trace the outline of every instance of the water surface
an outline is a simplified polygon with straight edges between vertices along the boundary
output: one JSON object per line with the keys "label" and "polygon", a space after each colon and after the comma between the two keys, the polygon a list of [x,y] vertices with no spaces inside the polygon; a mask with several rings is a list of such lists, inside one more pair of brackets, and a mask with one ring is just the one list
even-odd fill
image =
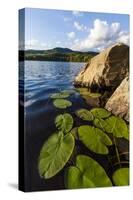
{"label": "water surface", "polygon": [[[27,191],[50,190],[65,189],[64,178],[64,174],[66,167],[73,164],[75,158],[73,154],[73,158],[72,163],[67,163],[65,167],[55,176],[49,180],[45,180],[40,178],[37,167],[39,154],[42,146],[49,136],[53,134],[56,130],[54,123],[55,118],[58,114],[66,112],[71,113],[74,119],[74,127],[79,126],[84,124],[88,124],[92,125],[91,122],[85,122],[81,120],[75,116],[75,111],[80,108],[84,108],[91,109],[92,105],[86,103],[85,101],[75,89],[73,85],[74,78],[78,74],[82,67],[84,67],[85,63],[63,62],[32,61],[27,61],[20,63],[20,97],[23,98],[23,93],[25,94],[24,98],[24,102],[25,126],[25,135],[24,139],[25,151],[25,185]],[[90,156],[99,162],[104,168],[111,179],[112,170],[111,172],[111,165],[108,159],[108,155],[99,155],[94,153],[89,150],[82,144],[78,141],[76,141],[75,153],[80,154],[85,154]],[[69,88],[76,91],[67,99],[72,102],[72,106],[66,109],[58,109],[53,106],[53,100],[49,97],[54,93],[59,92],[63,90],[69,90]],[[113,147],[112,145],[109,149],[109,156],[115,155]],[[126,150],[128,144],[122,143],[122,147],[126,147]]]}
{"label": "water surface", "polygon": [[[57,109],[53,106],[52,99],[49,98],[52,93],[58,92],[65,89],[74,89],[73,82],[75,77],[79,72],[85,63],[63,62],[58,62],[36,61],[25,61],[24,63],[20,62],[20,74],[23,74],[23,65],[25,65],[24,69],[24,76],[25,80],[23,82],[23,77],[20,76],[20,91],[23,95],[23,89],[22,91],[23,85],[25,90],[25,103],[24,101],[25,109],[25,118],[26,128],[25,132],[26,144],[25,143],[26,149],[26,161],[25,163],[26,183],[25,183],[28,191],[40,190],[44,190],[63,189],[64,187],[64,179],[63,172],[61,172],[55,177],[47,181],[40,179],[37,168],[37,161],[39,154],[41,148],[45,140],[52,134],[53,134],[56,129],[54,125],[54,120],[56,116],[60,113],[64,113],[64,110]],[[73,114],[76,109],[84,107],[88,108],[85,102],[76,91],[69,99],[72,103],[72,107],[65,109],[65,111]]]}

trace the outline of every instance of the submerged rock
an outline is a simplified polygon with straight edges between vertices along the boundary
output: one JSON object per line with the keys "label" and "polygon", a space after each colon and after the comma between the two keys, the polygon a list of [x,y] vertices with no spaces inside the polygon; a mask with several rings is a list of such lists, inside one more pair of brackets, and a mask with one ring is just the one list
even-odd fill
{"label": "submerged rock", "polygon": [[112,113],[121,117],[128,121],[129,121],[129,79],[127,76],[121,83],[120,85],[114,92],[107,102],[105,106],[106,109],[112,112]]}
{"label": "submerged rock", "polygon": [[83,86],[88,87],[93,89],[111,87],[116,88],[126,76],[128,72],[129,64],[129,48],[127,45],[120,43],[106,49],[96,56],[91,59],[87,64],[83,70],[76,76],[74,83],[77,86]]}

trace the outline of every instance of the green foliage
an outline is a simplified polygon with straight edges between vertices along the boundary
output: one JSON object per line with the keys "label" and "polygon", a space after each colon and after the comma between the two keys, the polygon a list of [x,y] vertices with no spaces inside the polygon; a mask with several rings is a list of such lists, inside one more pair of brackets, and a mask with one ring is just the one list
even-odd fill
{"label": "green foliage", "polygon": [[48,179],[56,175],[65,165],[69,159],[73,151],[75,142],[73,136],[70,134],[69,133],[64,136],[63,132],[61,131],[57,133],[54,133],[44,144],[41,150],[39,158],[38,167],[40,176],[46,179]]}
{"label": "green foliage", "polygon": [[94,108],[91,110],[91,114],[92,113],[94,117],[99,118],[106,118],[110,116],[112,114],[110,112],[103,108]]}
{"label": "green foliage", "polygon": [[19,55],[20,59],[25,52],[25,59],[28,60],[36,60],[53,61],[59,61],[76,62],[86,62],[96,55],[98,54],[95,52],[81,52],[73,51],[69,49],[59,48],[53,48],[55,49],[47,50],[31,50],[21,51]]}
{"label": "green foliage", "polygon": [[103,187],[112,186],[111,180],[110,180],[102,166],[99,163],[88,156],[82,155],[78,155],[76,159],[76,166],[73,166],[69,167],[66,173],[66,187],[69,189],[83,188],[98,187]]}
{"label": "green foliage", "polygon": [[89,97],[93,98],[97,98],[101,96],[101,94],[99,93],[93,93],[88,90],[88,88],[77,88],[77,90],[80,94],[82,97],[86,99],[87,98],[91,98]]}
{"label": "green foliage", "polygon": [[[39,173],[42,178],[48,179],[54,176],[63,169],[66,164],[70,158],[73,152],[76,139],[76,147],[74,153],[78,154],[78,143],[82,142],[88,149],[95,153],[103,155],[107,155],[109,153],[108,146],[112,145],[112,140],[113,140],[114,148],[119,163],[121,162],[117,145],[115,138],[116,137],[129,139],[128,127],[125,121],[118,117],[110,115],[112,114],[103,108],[94,108],[89,111],[89,110],[82,108],[75,112],[76,116],[85,121],[86,121],[87,125],[82,125],[79,127],[73,127],[74,121],[72,115],[68,113],[58,114],[55,119],[55,125],[58,131],[48,138],[48,140],[44,143],[40,152],[38,163],[38,167]],[[98,162],[87,156],[83,155],[78,155],[76,158],[76,162],[75,166],[71,166],[67,169],[66,173],[65,182],[66,187],[71,189],[80,188],[99,187],[112,186],[112,183],[102,166]],[[63,109],[71,106],[72,104],[70,101],[65,99],[75,92],[72,90],[64,90],[59,93],[52,94],[51,97],[53,100],[53,105],[58,108]],[[116,185],[129,185],[129,173],[128,168],[121,168],[116,170],[112,176],[113,182]],[[87,88],[83,88],[79,90],[83,98],[88,97],[96,98],[94,97],[100,97],[100,93],[90,93]],[[106,134],[110,133],[115,137],[111,137],[112,139]],[[93,126],[87,124],[93,121]]]}
{"label": "green foliage", "polygon": [[107,146],[113,145],[112,144],[112,142],[108,136],[101,130],[97,128],[90,126],[87,125],[83,125],[78,128],[78,132],[79,140],[82,141],[85,146],[92,151],[99,154],[108,154],[108,150]]}
{"label": "green foliage", "polygon": [[99,93],[90,93],[90,97],[95,98],[97,98],[101,96],[101,94]]}
{"label": "green foliage", "polygon": [[110,131],[110,125],[106,122],[107,121],[101,118],[95,118],[93,122],[94,125],[98,128],[102,129],[104,131],[108,132],[109,129]]}
{"label": "green foliage", "polygon": [[118,117],[114,116],[112,116],[107,119],[105,121],[107,125],[108,126],[104,127],[106,131],[106,132],[111,133],[116,137],[121,137],[119,138],[124,137],[125,139],[129,139],[129,135],[128,128],[126,122],[122,119]]}
{"label": "green foliage", "polygon": [[129,168],[119,168],[121,169],[117,169],[114,173],[112,179],[113,177],[113,181],[116,186],[124,186],[129,185]]}
{"label": "green foliage", "polygon": [[75,112],[75,113],[78,117],[82,119],[82,120],[91,121],[93,120],[93,116],[91,112],[86,109],[80,109]]}
{"label": "green foliage", "polygon": [[79,139],[78,134],[78,127],[74,127],[71,131],[71,133],[74,137],[77,141]]}
{"label": "green foliage", "polygon": [[66,98],[69,97],[69,93],[67,92],[61,92],[59,93],[55,93],[51,95],[51,98],[54,99]]}
{"label": "green foliage", "polygon": [[64,99],[57,99],[53,101],[54,106],[61,109],[64,109],[71,106],[73,104],[69,101]]}
{"label": "green foliage", "polygon": [[108,118],[104,120],[104,119],[99,118],[95,118],[93,122],[95,126],[103,130],[104,131],[106,131],[108,133],[112,133],[113,135],[113,136],[121,138],[122,137],[128,140],[129,138],[129,134],[128,127],[126,123],[123,119],[120,118],[115,116],[112,116]]}
{"label": "green foliage", "polygon": [[67,133],[72,129],[73,125],[73,119],[71,115],[67,113],[63,114],[61,114],[56,117],[55,120],[55,124],[57,128],[65,133]]}

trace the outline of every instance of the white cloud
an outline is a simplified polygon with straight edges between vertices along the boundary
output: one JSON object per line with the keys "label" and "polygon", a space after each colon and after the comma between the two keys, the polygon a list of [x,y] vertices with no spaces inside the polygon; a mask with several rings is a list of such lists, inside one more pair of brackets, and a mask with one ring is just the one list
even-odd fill
{"label": "white cloud", "polygon": [[121,28],[120,23],[116,22],[111,24],[107,23],[107,21],[102,21],[99,19],[97,19],[94,21],[93,28],[91,28],[87,37],[80,41],[80,42],[73,45],[72,48],[76,50],[88,50],[92,49],[101,50],[117,42],[122,42],[126,44],[130,43],[129,42],[129,33],[126,32],[121,30]]}
{"label": "white cloud", "polygon": [[74,40],[74,43],[78,43],[79,41],[79,39],[78,38]]}
{"label": "white cloud", "polygon": [[25,49],[34,49],[38,50],[50,48],[51,46],[51,44],[47,44],[43,42],[38,41],[40,40],[34,39],[30,39],[32,40],[27,40],[25,43]]}
{"label": "white cloud", "polygon": [[121,31],[119,34],[118,42],[123,42],[121,43],[129,44],[129,38],[130,40],[129,35],[127,32],[125,32]]}
{"label": "white cloud", "polygon": [[75,37],[75,32],[72,31],[72,32],[67,33],[68,38],[70,39],[74,39]]}
{"label": "white cloud", "polygon": [[72,14],[77,17],[82,17],[83,16],[83,12],[79,11],[72,11]]}
{"label": "white cloud", "polygon": [[77,30],[82,31],[87,30],[87,27],[82,24],[78,23],[80,22],[75,21],[74,24],[74,26]]}

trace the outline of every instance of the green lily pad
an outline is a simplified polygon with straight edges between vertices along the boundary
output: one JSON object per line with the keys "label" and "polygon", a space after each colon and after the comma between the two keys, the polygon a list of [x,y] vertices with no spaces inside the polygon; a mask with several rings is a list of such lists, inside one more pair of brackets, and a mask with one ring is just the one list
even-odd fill
{"label": "green lily pad", "polygon": [[90,93],[88,89],[89,88],[85,88],[81,87],[82,88],[78,87],[80,88],[76,88],[76,92],[77,91],[81,94],[86,94]]}
{"label": "green lily pad", "polygon": [[55,107],[62,109],[64,109],[71,106],[73,104],[69,101],[64,99],[56,99],[56,101],[55,99],[53,103]]}
{"label": "green lily pad", "polygon": [[66,173],[66,182],[65,184],[68,189],[84,188],[101,187],[105,187],[112,186],[112,183],[102,166],[97,162],[88,156],[82,155],[78,155],[76,159],[76,166],[73,166],[69,167]]}
{"label": "green lily pad", "polygon": [[64,90],[61,92],[71,94],[75,93],[75,90],[71,89],[66,89],[68,90]]}
{"label": "green lily pad", "polygon": [[99,118],[106,118],[110,116],[111,114],[112,113],[103,108],[93,108],[93,110],[92,108],[90,112],[93,114],[94,117]]}
{"label": "green lily pad", "polygon": [[59,93],[55,93],[51,95],[51,98],[54,99],[60,99],[69,97],[69,93],[65,92],[61,92]]}
{"label": "green lily pad", "polygon": [[74,127],[71,131],[71,133],[76,140],[80,139],[78,137],[78,127]]}
{"label": "green lily pad", "polygon": [[78,132],[79,140],[82,141],[85,146],[92,151],[99,154],[108,154],[108,150],[107,146],[113,145],[112,144],[112,142],[110,138],[101,130],[97,128],[91,126],[85,125],[78,127]]}
{"label": "green lily pad", "polygon": [[101,94],[99,93],[90,93],[89,96],[93,98],[97,98],[101,96]]}
{"label": "green lily pad", "polygon": [[119,138],[123,137],[128,140],[129,138],[129,134],[128,127],[126,123],[123,119],[120,118],[115,116],[113,116],[109,117],[109,118],[105,120],[106,124],[107,124],[109,125],[105,127],[106,132],[111,133],[116,137],[120,137]]}
{"label": "green lily pad", "polygon": [[117,169],[114,173],[112,179],[113,177],[113,181],[116,186],[124,186],[129,185],[129,168],[119,168],[121,169]]}
{"label": "green lily pad", "polygon": [[58,129],[66,133],[67,133],[72,129],[73,125],[73,119],[71,115],[67,113],[63,114],[61,114],[56,117],[55,120],[55,124]]}
{"label": "green lily pad", "polygon": [[86,97],[90,98],[88,97],[97,98],[101,96],[101,94],[99,93],[93,93],[88,90],[88,88],[77,88],[77,90],[80,94],[80,95],[84,97],[82,98],[88,98]]}
{"label": "green lily pad", "polygon": [[93,116],[91,112],[86,109],[80,109],[75,112],[75,113],[78,117],[82,119],[82,120],[91,121],[93,120]]}
{"label": "green lily pad", "polygon": [[46,179],[48,179],[56,175],[65,165],[68,161],[73,151],[75,142],[74,137],[69,133],[64,136],[62,131],[58,133],[54,133],[44,144],[41,150],[39,158],[38,167],[40,176]]}
{"label": "green lily pad", "polygon": [[107,121],[101,118],[95,118],[93,122],[94,126],[96,126],[98,128],[102,129],[104,131],[109,132],[106,130],[110,130],[110,125],[106,122]]}

